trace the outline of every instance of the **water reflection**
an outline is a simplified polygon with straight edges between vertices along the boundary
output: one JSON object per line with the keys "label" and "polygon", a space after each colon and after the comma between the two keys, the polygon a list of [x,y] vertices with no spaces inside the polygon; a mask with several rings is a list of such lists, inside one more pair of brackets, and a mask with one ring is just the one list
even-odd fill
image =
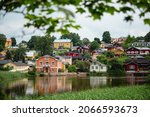
{"label": "water reflection", "polygon": [[59,77],[50,77],[46,76],[44,77],[38,77],[34,79],[25,79],[7,82],[8,83],[0,83],[0,99],[18,99],[18,96],[29,95],[37,94],[39,95],[52,94],[65,92],[72,91],[79,91],[93,88],[100,87],[110,87],[127,85],[131,85],[140,84],[145,82],[144,78],[139,78],[141,77],[136,78],[134,77],[116,78],[104,77],[106,76],[101,77],[97,76],[95,77],[81,78],[77,77],[73,78],[63,76]]}
{"label": "water reflection", "polygon": [[58,92],[71,91],[72,89],[71,81],[67,80],[67,78],[63,76],[61,77],[37,77],[36,80],[36,84],[35,86],[38,93],[38,94],[42,95],[40,94],[45,94],[49,93],[50,94]]}

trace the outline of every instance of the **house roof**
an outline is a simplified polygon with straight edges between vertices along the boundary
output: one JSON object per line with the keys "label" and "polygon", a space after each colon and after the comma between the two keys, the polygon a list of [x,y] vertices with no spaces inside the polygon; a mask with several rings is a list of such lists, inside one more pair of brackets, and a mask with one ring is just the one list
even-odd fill
{"label": "house roof", "polygon": [[4,65],[13,61],[9,60],[0,60],[0,65]]}
{"label": "house roof", "polygon": [[58,40],[54,40],[54,42],[60,42],[58,43],[63,42],[71,42],[71,40],[69,39],[56,39]]}
{"label": "house roof", "polygon": [[13,64],[15,64],[17,66],[30,66],[26,64],[21,62],[13,62]]}
{"label": "house roof", "polygon": [[33,56],[34,55],[36,51],[28,51],[30,52],[26,52],[26,56]]}
{"label": "house roof", "polygon": [[140,64],[145,64],[150,65],[150,60],[145,58],[133,58],[135,59],[130,59],[125,61],[125,64],[135,63]]}
{"label": "house roof", "polygon": [[92,64],[94,64],[95,63],[101,66],[106,66],[106,65],[98,61],[92,61],[91,65]]}
{"label": "house roof", "polygon": [[137,47],[137,49],[142,50],[150,50],[150,48],[146,47]]}

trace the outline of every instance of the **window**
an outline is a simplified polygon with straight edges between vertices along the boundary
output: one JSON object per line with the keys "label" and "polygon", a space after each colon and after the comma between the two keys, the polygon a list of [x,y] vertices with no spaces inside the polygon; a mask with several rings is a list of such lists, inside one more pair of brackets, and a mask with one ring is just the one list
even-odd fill
{"label": "window", "polygon": [[103,66],[101,66],[101,69],[103,69]]}
{"label": "window", "polygon": [[54,66],[54,62],[52,62],[52,66]]}
{"label": "window", "polygon": [[50,64],[48,63],[50,62],[46,62],[46,65]]}
{"label": "window", "polygon": [[135,71],[135,66],[134,65],[130,65],[129,69],[130,67],[130,70]]}
{"label": "window", "polygon": [[98,66],[96,66],[95,69],[98,69]]}
{"label": "window", "polygon": [[94,66],[92,66],[92,69],[94,69]]}
{"label": "window", "polygon": [[41,61],[40,63],[41,67],[43,64]]}
{"label": "window", "polygon": [[46,61],[48,61],[48,57],[46,57]]}

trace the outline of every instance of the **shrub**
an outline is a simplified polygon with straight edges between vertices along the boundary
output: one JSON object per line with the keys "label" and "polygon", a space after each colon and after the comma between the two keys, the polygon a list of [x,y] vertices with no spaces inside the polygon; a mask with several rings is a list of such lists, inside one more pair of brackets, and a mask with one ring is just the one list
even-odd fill
{"label": "shrub", "polygon": [[68,68],[68,72],[76,72],[77,70],[75,65],[70,65]]}

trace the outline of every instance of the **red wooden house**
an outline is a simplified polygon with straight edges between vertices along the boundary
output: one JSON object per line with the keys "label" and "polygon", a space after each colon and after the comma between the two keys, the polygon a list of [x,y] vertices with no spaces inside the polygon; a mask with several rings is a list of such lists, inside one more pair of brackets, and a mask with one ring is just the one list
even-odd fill
{"label": "red wooden house", "polygon": [[139,48],[135,47],[131,47],[127,49],[126,52],[127,55],[130,56],[144,55],[146,55],[150,53],[150,48],[145,47]]}
{"label": "red wooden house", "polygon": [[90,50],[88,46],[81,46],[77,47],[77,52],[82,53],[86,53],[90,52]]}
{"label": "red wooden house", "polygon": [[124,67],[125,65],[125,69],[127,72],[131,72],[135,71],[133,72],[144,71],[149,71],[150,69],[150,60],[145,58],[136,58],[132,59],[125,61]]}
{"label": "red wooden house", "polygon": [[66,55],[66,56],[77,57],[81,56],[81,54],[76,52],[68,52]]}

